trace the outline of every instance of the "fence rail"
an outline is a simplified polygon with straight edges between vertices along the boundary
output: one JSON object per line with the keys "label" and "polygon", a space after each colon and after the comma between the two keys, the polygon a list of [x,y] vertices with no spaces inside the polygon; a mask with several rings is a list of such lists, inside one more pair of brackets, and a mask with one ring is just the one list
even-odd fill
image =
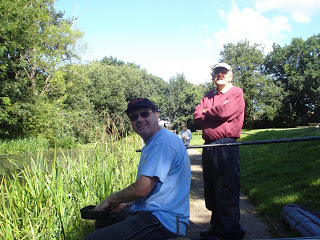
{"label": "fence rail", "polygon": [[[311,141],[320,140],[320,136],[313,136],[311,137],[307,137],[291,138],[277,139],[265,140],[249,141],[230,143],[212,144],[198,145],[188,146],[186,147],[187,149],[200,148],[212,147],[229,146],[250,145],[268,144],[275,143],[296,142],[303,141]],[[141,152],[141,149],[137,150],[135,151],[137,152]]]}

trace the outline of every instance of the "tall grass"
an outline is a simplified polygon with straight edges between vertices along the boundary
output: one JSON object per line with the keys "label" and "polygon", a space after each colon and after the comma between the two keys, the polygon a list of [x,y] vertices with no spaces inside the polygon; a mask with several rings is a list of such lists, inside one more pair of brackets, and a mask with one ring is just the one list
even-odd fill
{"label": "tall grass", "polygon": [[0,138],[0,154],[23,154],[35,152],[40,151],[38,150],[44,151],[49,150],[50,146],[49,140],[42,138],[38,137],[40,138],[31,138],[12,140],[1,140]]}
{"label": "tall grass", "polygon": [[140,139],[136,134],[121,140],[115,138],[107,141],[103,144],[97,143],[89,150],[87,148],[79,157],[75,158],[70,154],[66,154],[63,160],[57,161],[54,159],[52,167],[48,166],[47,161],[40,152],[35,160],[33,159],[31,166],[24,166],[24,169],[19,172],[15,172],[10,176],[4,176],[1,182],[0,189],[0,198],[1,202],[0,211],[0,239],[82,239],[90,232],[94,230],[91,220],[82,220],[80,214],[80,209],[85,206],[99,203],[112,193],[125,187],[134,181],[136,176],[136,168],[140,155],[134,151],[140,146]]}
{"label": "tall grass", "polygon": [[32,137],[23,139],[1,140],[0,138],[0,154],[10,154],[8,155],[16,154],[20,154],[35,153],[39,151],[46,151],[51,149],[58,148],[71,149],[80,148],[81,144],[77,142],[76,138],[68,136],[64,136],[66,137],[62,137],[54,139],[49,139],[42,137],[38,137],[36,138]]}
{"label": "tall grass", "polygon": [[[305,142],[297,142],[240,146],[241,162],[241,179],[242,189],[257,205],[260,211],[267,214],[272,217],[279,218],[281,212],[284,206],[288,203],[292,203],[301,204],[312,209],[320,211],[320,141],[307,141]],[[249,141],[301,137],[316,136],[320,136],[320,129],[312,128],[299,128],[295,129],[275,129],[248,131],[246,135],[242,135],[240,141]]]}

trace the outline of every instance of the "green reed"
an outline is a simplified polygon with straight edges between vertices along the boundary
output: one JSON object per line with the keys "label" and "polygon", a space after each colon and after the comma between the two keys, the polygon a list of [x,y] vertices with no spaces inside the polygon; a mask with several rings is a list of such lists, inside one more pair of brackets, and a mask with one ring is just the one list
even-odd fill
{"label": "green reed", "polygon": [[71,154],[65,154],[63,160],[54,159],[52,165],[49,166],[48,161],[39,153],[30,166],[25,166],[20,172],[15,172],[10,176],[4,176],[0,184],[0,199],[1,203],[0,210],[0,239],[82,239],[89,233],[94,230],[92,220],[81,220],[80,209],[88,205],[96,205],[112,193],[126,187],[135,180],[138,161],[141,154],[134,152],[140,145],[140,138],[135,134],[120,140],[109,140],[103,144],[97,143],[90,149],[83,150],[79,156],[75,157]]}
{"label": "green reed", "polygon": [[22,154],[35,152],[40,151],[38,150],[44,151],[48,150],[50,146],[49,140],[40,137],[38,138],[27,138],[23,139],[7,140],[1,140],[0,138],[0,154]]}

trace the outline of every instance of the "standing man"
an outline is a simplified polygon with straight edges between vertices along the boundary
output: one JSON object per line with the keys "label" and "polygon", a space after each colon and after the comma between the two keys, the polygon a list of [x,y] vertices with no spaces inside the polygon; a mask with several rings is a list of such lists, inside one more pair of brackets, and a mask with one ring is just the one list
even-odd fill
{"label": "standing man", "polygon": [[182,140],[185,146],[189,146],[190,144],[190,142],[192,138],[192,134],[190,130],[188,128],[187,130],[187,125],[188,124],[184,123],[182,125],[183,130],[180,132],[179,136]]}
{"label": "standing man", "polygon": [[[220,147],[209,147],[203,148],[202,158],[205,200],[206,208],[212,212],[210,223],[211,227],[200,232],[201,237],[216,236],[221,240],[241,240],[245,233],[239,224],[240,218],[239,200],[240,190],[240,159],[238,146],[224,146]],[[202,136],[206,144],[234,143],[240,137],[244,119],[244,112],[245,104],[242,89],[232,85],[231,81],[233,77],[231,66],[226,63],[220,63],[213,67],[212,77],[215,84],[216,88],[205,95],[200,104],[196,106],[194,114],[194,122],[202,127]]]}
{"label": "standing man", "polygon": [[[124,189],[109,196],[98,205],[96,206],[95,210],[108,210],[115,215],[125,215],[120,221],[100,229],[87,236],[85,240],[94,239],[121,240],[125,239],[130,240],[136,239],[151,240],[175,238],[178,235],[185,235],[189,219],[189,197],[191,177],[190,160],[185,147],[177,135],[166,129],[161,128],[158,123],[158,110],[150,100],[145,98],[139,98],[129,102],[126,112],[131,122],[133,130],[142,137],[145,143],[144,147],[142,148],[136,181]],[[128,206],[132,206],[126,215],[123,210]]]}

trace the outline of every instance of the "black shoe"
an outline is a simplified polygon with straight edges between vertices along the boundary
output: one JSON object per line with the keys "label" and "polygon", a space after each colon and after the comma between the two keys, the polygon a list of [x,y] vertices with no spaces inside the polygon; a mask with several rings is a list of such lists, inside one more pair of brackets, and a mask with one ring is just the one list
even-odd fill
{"label": "black shoe", "polygon": [[215,229],[211,227],[210,228],[202,230],[201,232],[200,230],[200,236],[202,237],[217,236],[217,233]]}

